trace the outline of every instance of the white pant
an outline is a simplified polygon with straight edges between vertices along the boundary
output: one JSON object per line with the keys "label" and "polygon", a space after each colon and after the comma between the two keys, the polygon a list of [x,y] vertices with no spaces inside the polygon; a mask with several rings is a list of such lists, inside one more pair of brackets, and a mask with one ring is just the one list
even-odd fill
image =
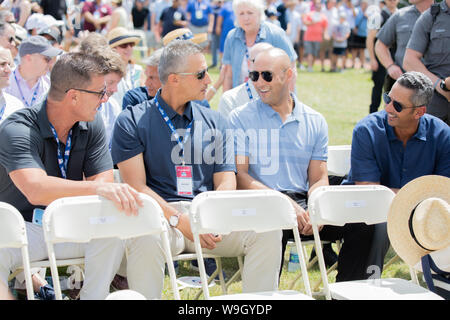
{"label": "white pant", "polygon": [[[85,274],[84,283],[80,293],[80,299],[105,299],[109,292],[110,284],[120,264],[124,248],[124,241],[117,238],[94,240],[88,243],[62,243],[54,245],[56,259],[65,259],[85,257]],[[29,253],[31,262],[44,260],[48,259],[48,255],[42,227],[28,222],[26,222],[26,230],[27,232]],[[22,257],[20,249],[5,248],[0,250],[0,279],[5,285],[11,271],[22,265]]]}
{"label": "white pant", "polygon": [[[216,243],[217,247],[213,250],[203,249],[203,252],[215,254],[226,257],[245,256],[242,277],[243,281],[243,292],[251,292],[277,290],[281,256],[281,230],[263,233],[247,232],[234,232],[223,236],[222,242]],[[127,275],[130,288],[141,293],[148,299],[161,298],[162,288],[163,290],[165,260],[160,237],[148,236],[127,240],[126,244],[127,252]],[[195,252],[194,243],[184,237],[178,229],[170,227],[169,234],[172,255],[177,255],[183,252]],[[186,202],[170,203],[182,212],[188,212],[190,203]]]}

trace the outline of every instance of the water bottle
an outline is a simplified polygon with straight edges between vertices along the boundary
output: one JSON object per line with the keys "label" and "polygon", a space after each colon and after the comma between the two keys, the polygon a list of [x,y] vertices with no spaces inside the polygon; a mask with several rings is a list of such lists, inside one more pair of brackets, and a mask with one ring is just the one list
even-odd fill
{"label": "water bottle", "polygon": [[292,246],[290,250],[288,266],[288,272],[294,272],[300,268],[299,259],[296,246]]}

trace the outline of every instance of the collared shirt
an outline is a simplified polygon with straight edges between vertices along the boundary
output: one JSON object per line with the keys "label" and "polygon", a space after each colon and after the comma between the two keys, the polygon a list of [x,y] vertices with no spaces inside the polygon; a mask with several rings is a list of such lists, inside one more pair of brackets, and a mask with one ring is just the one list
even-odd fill
{"label": "collared shirt", "polygon": [[16,111],[22,109],[24,106],[22,102],[20,100],[13,96],[9,94],[3,92],[0,96],[0,114],[2,109],[4,106],[4,110],[0,117],[0,124],[10,115]]}
{"label": "collared shirt", "polygon": [[[232,71],[232,86],[235,87],[240,84],[239,80],[241,76],[240,73],[242,63],[245,58],[246,46],[245,37],[245,33],[243,29],[238,27],[229,32],[225,41],[225,45],[222,63],[226,65],[231,65]],[[280,48],[287,53],[291,61],[296,61],[297,55],[291,43],[284,30],[272,24],[262,21],[260,27],[259,34],[254,43],[263,42],[267,42],[275,47]]]}
{"label": "collared shirt", "polygon": [[[0,201],[6,202],[12,205],[20,211],[26,221],[31,221],[33,209],[37,206],[32,205],[14,184],[9,175],[11,171],[28,168],[36,168],[44,170],[49,176],[62,177],[57,158],[57,143],[51,130],[50,123],[47,116],[47,99],[43,102],[30,108],[23,108],[10,115],[0,126],[0,176]],[[67,179],[81,181],[86,177],[90,177],[108,170],[112,170],[112,162],[107,146],[104,127],[100,115],[97,115],[93,122],[77,122],[72,129],[72,146],[67,171]],[[60,151],[64,153],[65,145],[60,143]]]}
{"label": "collared shirt", "polygon": [[162,11],[162,12],[160,16],[160,22],[162,22],[162,30],[161,37],[163,37],[168,33],[172,31],[183,27],[174,24],[175,21],[186,21],[186,17],[181,7],[177,8],[171,6],[166,8]]}
{"label": "collared shirt", "polygon": [[121,79],[117,86],[117,91],[111,96],[114,98],[120,103],[122,102],[125,95],[128,91],[136,88],[140,86],[140,82],[141,76],[143,72],[143,69],[141,65],[129,63],[127,66],[127,72],[125,76]]}
{"label": "collared shirt", "polygon": [[328,129],[326,121],[322,115],[299,101],[293,94],[295,106],[291,114],[283,123],[278,113],[273,108],[259,100],[251,102],[232,111],[229,117],[231,123],[235,131],[235,155],[249,156],[249,167],[248,172],[251,176],[269,187],[279,191],[307,192],[309,188],[308,177],[308,168],[311,160],[327,161]]}
{"label": "collared shirt", "polygon": [[11,74],[9,79],[11,84],[3,91],[14,96],[19,99],[23,103],[25,107],[30,107],[37,104],[41,102],[47,94],[50,88],[50,78],[49,74],[40,77],[34,86],[30,88],[19,72],[18,66]]}
{"label": "collared shirt", "polygon": [[[232,110],[249,102],[253,100],[259,99],[259,94],[255,89],[253,84],[250,79],[249,81],[238,86],[232,89],[225,92],[221,97],[219,103],[218,110],[224,117],[228,117]],[[247,91],[250,90],[250,93]]]}
{"label": "collared shirt", "polygon": [[398,66],[402,67],[403,63],[403,60],[407,44],[410,38],[415,23],[421,14],[419,10],[413,5],[402,8],[396,12],[390,17],[379,31],[377,35],[378,40],[379,40],[388,47],[396,47],[394,61]]}
{"label": "collared shirt", "polygon": [[141,86],[128,91],[125,94],[122,101],[122,109],[126,109],[125,108],[130,105],[133,106],[137,104],[141,103],[147,100],[151,100],[153,97],[149,96],[147,88],[145,86]]}
{"label": "collared shirt", "polygon": [[387,123],[387,111],[383,110],[365,117],[357,124],[353,131],[351,158],[351,168],[348,179],[350,181],[366,181],[377,182],[390,188],[400,188],[415,178],[432,174],[450,177],[450,129],[444,122],[433,116],[426,114],[420,118],[417,132],[410,138],[405,147],[395,134],[394,129]]}
{"label": "collared shirt", "polygon": [[118,102],[112,97],[110,97],[107,102],[101,104],[98,111],[100,114],[103,120],[105,128],[106,140],[109,147],[111,140],[112,132],[117,116],[121,113],[122,109]]}
{"label": "collared shirt", "polygon": [[423,61],[428,70],[442,78],[444,78],[450,75],[450,10],[447,5],[445,0],[440,3],[440,11],[433,24],[433,19],[429,8],[418,18],[409,41],[407,47],[423,54]]}
{"label": "collared shirt", "polygon": [[[132,107],[127,107],[118,117],[114,128],[112,144],[112,156],[115,164],[122,162],[142,153],[146,172],[146,184],[168,202],[190,200],[196,195],[202,192],[214,190],[213,175],[218,172],[230,171],[235,172],[234,153],[228,149],[233,147],[233,136],[226,132],[229,123],[218,112],[200,106],[195,102],[189,102],[182,116],[177,113],[160,97],[161,89],[154,98]],[[175,127],[179,136],[183,138],[189,124],[193,121],[190,137],[186,141],[184,153],[186,165],[192,166],[194,196],[179,196],[177,192],[176,166],[181,164],[180,149],[170,129],[162,117],[156,105],[156,99]]]}

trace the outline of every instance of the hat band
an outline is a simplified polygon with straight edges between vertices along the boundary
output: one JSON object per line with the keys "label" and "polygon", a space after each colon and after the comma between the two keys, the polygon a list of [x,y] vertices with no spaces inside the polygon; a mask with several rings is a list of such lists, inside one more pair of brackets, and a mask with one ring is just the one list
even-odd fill
{"label": "hat band", "polygon": [[129,38],[130,38],[134,37],[129,35],[123,35],[125,36],[121,36],[113,39],[109,41],[109,45],[111,45],[121,40]]}
{"label": "hat band", "polygon": [[175,40],[188,40],[193,38],[193,36],[192,32],[187,32],[182,35],[175,38]]}
{"label": "hat band", "polygon": [[413,217],[415,213],[416,209],[420,203],[419,204],[418,203],[414,209],[413,209],[409,218],[408,224],[410,233],[412,237],[418,246],[419,246],[423,249],[431,252],[436,250],[432,250],[425,247],[418,241],[415,235],[413,228]]}

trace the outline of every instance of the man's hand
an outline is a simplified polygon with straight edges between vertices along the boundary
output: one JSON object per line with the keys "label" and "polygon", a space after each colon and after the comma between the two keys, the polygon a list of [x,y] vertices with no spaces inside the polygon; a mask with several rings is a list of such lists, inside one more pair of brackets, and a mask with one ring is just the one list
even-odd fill
{"label": "man's hand", "polygon": [[114,203],[118,210],[123,211],[128,215],[137,215],[139,207],[143,207],[143,201],[140,199],[139,194],[136,190],[127,184],[119,183],[104,183],[96,189],[96,194],[104,197],[110,200]]}
{"label": "man's hand", "polygon": [[402,69],[397,65],[395,64],[391,65],[387,70],[387,71],[389,75],[392,79],[397,80],[403,73]]}
{"label": "man's hand", "polygon": [[370,59],[370,64],[372,72],[373,71],[377,71],[379,67],[378,62],[377,63],[376,59]]}
{"label": "man's hand", "polygon": [[222,237],[221,235],[207,234],[203,234],[199,235],[199,236],[202,249],[203,248],[209,249],[211,250],[216,248],[216,243],[222,241]]}

